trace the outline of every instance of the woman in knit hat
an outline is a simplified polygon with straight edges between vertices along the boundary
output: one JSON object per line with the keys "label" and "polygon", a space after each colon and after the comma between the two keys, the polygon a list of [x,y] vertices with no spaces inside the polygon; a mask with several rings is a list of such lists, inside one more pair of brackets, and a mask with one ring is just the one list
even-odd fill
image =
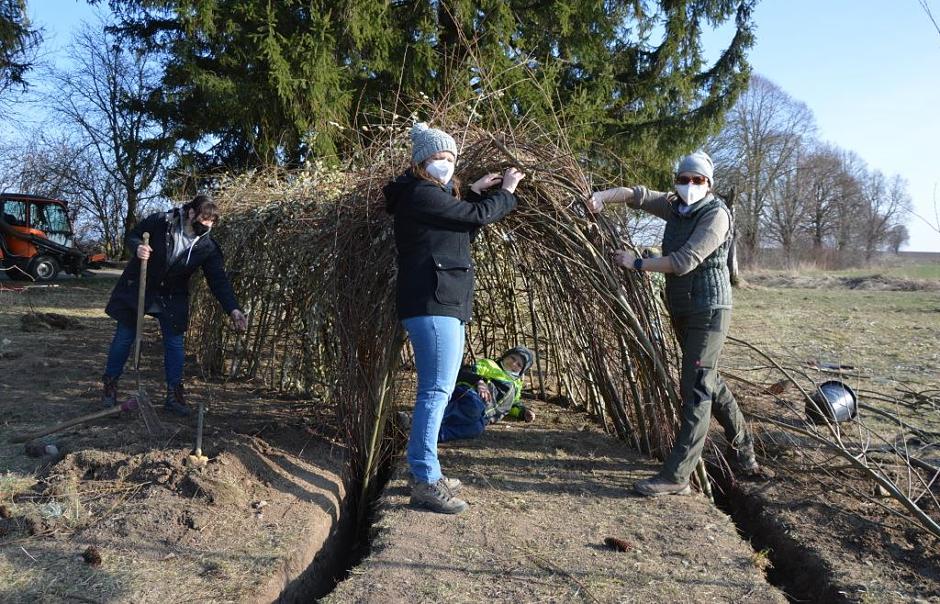
{"label": "woman in knit hat", "polygon": [[587,205],[592,212],[601,212],[605,203],[623,203],[666,220],[661,258],[640,258],[628,250],[615,251],[614,259],[619,265],[638,271],[665,273],[667,303],[682,354],[680,389],[683,403],[680,431],[673,448],[658,476],[637,482],[634,489],[642,495],[653,496],[690,493],[689,478],[702,452],[712,412],[723,427],[731,449],[731,461],[743,474],[754,475],[759,472],[751,439],[736,401],[717,371],[718,359],[730,325],[732,298],[727,260],[733,232],[730,212],[722,200],[713,195],[713,163],[708,155],[700,151],[682,158],[676,172],[674,193],[655,192],[642,187],[620,187],[594,193]]}
{"label": "woman in knit hat", "polygon": [[414,480],[411,502],[437,512],[460,513],[468,504],[455,496],[461,481],[442,476],[437,454],[437,441],[444,410],[454,387],[463,356],[464,326],[471,318],[474,277],[469,243],[482,226],[498,221],[516,207],[516,200],[513,194],[524,174],[512,167],[501,176],[495,173],[487,174],[472,184],[465,199],[460,199],[458,185],[453,176],[457,152],[455,140],[446,133],[419,122],[412,129],[412,165],[407,171],[384,188],[387,211],[393,214],[398,267],[397,290],[398,315],[407,331],[414,350],[418,379],[416,402],[407,452],[407,457]]}

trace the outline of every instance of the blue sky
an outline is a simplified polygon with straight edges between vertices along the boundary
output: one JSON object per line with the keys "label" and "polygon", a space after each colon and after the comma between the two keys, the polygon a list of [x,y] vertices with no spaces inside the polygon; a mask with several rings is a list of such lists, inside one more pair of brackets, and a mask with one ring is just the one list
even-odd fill
{"label": "blue sky", "polygon": [[[757,43],[748,56],[754,71],[775,82],[792,97],[805,103],[814,113],[820,138],[857,153],[872,167],[888,174],[899,174],[907,178],[916,213],[932,217],[934,196],[940,202],[940,37],[917,0],[763,0],[754,12]],[[915,217],[907,224],[911,234],[908,250],[940,252],[940,235]],[[728,43],[732,32],[724,28],[707,39],[710,48]],[[940,20],[940,0],[926,0],[936,19]]]}
{"label": "blue sky", "polygon": [[[794,98],[805,103],[815,115],[820,138],[859,154],[869,165],[890,175],[899,174],[907,179],[917,214],[932,217],[935,196],[940,205],[940,78],[940,37],[917,0],[762,0],[755,12],[757,42],[749,57],[755,71],[773,81]],[[55,58],[55,50],[67,44],[73,30],[82,19],[90,19],[94,13],[84,0],[28,0],[29,12],[35,23],[45,28],[49,59]],[[940,252],[940,235],[915,217],[907,224],[911,234],[908,250]],[[723,28],[706,36],[707,48],[717,50],[730,39],[731,29]],[[940,0],[926,0],[936,18],[940,20]]]}

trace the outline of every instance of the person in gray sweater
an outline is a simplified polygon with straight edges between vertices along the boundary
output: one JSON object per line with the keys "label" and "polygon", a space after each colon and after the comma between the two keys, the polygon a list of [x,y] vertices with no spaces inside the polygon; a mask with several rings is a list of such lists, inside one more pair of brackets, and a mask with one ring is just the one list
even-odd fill
{"label": "person in gray sweater", "polygon": [[689,479],[701,456],[712,413],[718,419],[730,444],[730,461],[745,475],[757,474],[760,470],[755,458],[752,440],[737,402],[717,370],[720,353],[730,325],[732,296],[727,260],[733,233],[731,213],[722,200],[713,195],[713,162],[706,153],[699,151],[681,159],[675,176],[676,191],[668,193],[652,191],[644,187],[618,187],[594,193],[586,205],[591,212],[601,212],[605,204],[623,203],[666,220],[661,257],[641,258],[626,249],[614,253],[614,262],[629,269],[664,273],[667,306],[682,353],[680,389],[683,404],[680,430],[673,448],[657,476],[635,483],[635,490],[646,497],[690,493]]}

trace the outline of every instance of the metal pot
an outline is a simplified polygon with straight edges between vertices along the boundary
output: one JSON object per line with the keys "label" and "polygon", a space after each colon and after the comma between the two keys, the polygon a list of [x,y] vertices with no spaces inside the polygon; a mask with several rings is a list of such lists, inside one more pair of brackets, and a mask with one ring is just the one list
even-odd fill
{"label": "metal pot", "polygon": [[[857,417],[858,411],[856,394],[849,386],[837,380],[830,380],[819,385],[811,397],[826,416],[830,422],[842,422],[849,421]],[[805,409],[809,418],[815,424],[826,423],[818,411],[808,402]]]}

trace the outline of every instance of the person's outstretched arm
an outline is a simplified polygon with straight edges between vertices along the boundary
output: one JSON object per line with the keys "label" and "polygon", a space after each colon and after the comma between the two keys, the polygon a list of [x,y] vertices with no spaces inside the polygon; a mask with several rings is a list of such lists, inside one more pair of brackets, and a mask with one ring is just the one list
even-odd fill
{"label": "person's outstretched arm", "polygon": [[642,186],[634,187],[617,187],[601,191],[595,192],[586,203],[587,209],[593,213],[600,213],[606,204],[625,204],[635,209],[641,210],[663,219],[667,219],[673,210],[669,200],[669,194],[662,192],[650,190]]}

